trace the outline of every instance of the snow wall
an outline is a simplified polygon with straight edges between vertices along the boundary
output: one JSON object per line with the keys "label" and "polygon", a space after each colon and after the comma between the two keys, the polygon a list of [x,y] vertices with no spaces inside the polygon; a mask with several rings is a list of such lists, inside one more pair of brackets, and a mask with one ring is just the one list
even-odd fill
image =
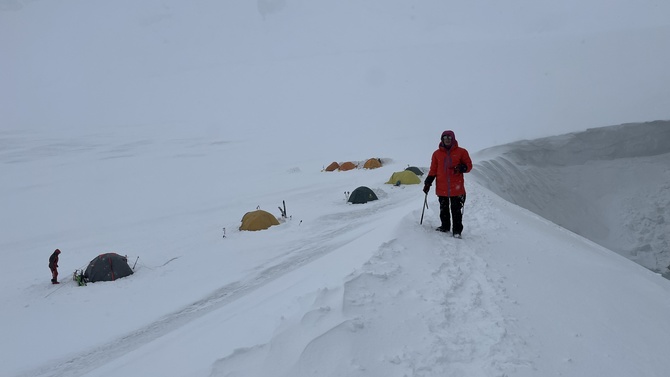
{"label": "snow wall", "polygon": [[483,150],[475,154],[472,174],[477,181],[505,199],[616,252],[654,271],[667,274],[670,261],[670,121],[655,121],[589,129],[582,132],[531,140],[524,140]]}

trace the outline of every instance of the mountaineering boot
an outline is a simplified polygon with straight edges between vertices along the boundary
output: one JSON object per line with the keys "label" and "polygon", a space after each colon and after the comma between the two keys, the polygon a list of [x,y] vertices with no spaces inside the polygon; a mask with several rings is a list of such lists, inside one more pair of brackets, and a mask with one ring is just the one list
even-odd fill
{"label": "mountaineering boot", "polygon": [[446,232],[444,233],[449,232],[449,229],[442,226],[441,226],[435,229],[437,230],[435,231]]}
{"label": "mountaineering boot", "polygon": [[462,237],[460,233],[454,233],[453,236],[454,238],[458,238],[461,239]]}

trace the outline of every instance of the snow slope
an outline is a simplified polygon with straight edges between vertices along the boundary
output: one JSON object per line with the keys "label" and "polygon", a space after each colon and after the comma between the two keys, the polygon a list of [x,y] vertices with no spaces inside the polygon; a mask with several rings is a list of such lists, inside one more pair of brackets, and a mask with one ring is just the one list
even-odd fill
{"label": "snow slope", "polygon": [[[479,166],[473,173],[481,183],[502,197],[510,201],[604,246],[657,272],[665,272],[670,263],[670,222],[668,218],[670,203],[670,121],[659,121],[642,124],[632,124],[587,130],[583,132],[514,143],[485,150],[478,153]],[[487,155],[496,156],[489,159]]]}
{"label": "snow slope", "polygon": [[[233,186],[245,186],[228,196],[209,186],[214,182],[227,189],[227,182],[200,165],[232,158],[255,140],[235,148],[222,142],[151,139],[144,143],[109,146],[110,139],[73,152],[77,157],[58,152],[35,158],[32,150],[48,150],[60,142],[24,136],[25,160],[17,150],[11,154],[15,162],[2,162],[3,174],[10,177],[3,193],[6,203],[39,210],[38,198],[78,196],[79,200],[52,200],[47,211],[65,218],[43,228],[5,233],[2,246],[10,269],[2,277],[3,374],[14,376],[95,376],[156,374],[174,376],[302,376],[312,375],[421,376],[559,375],[662,376],[665,372],[665,351],[670,343],[669,304],[670,282],[619,255],[501,199],[469,177],[463,241],[433,231],[438,224],[437,201],[431,192],[423,224],[419,224],[423,195],[418,185],[396,187],[384,184],[392,173],[408,165],[387,157],[384,168],[326,173],[315,163],[284,155],[285,168],[260,179],[257,174],[240,175]],[[67,275],[104,251],[116,251],[137,262],[135,275],[117,281],[77,287]],[[262,232],[238,232],[240,216],[259,205],[270,211],[284,199],[291,219]],[[362,205],[347,204],[343,193],[361,185],[372,187],[381,199]],[[46,258],[54,247],[61,247],[61,286],[49,285]],[[147,160],[164,167],[148,178],[135,173]],[[120,186],[142,190],[122,189],[127,200],[107,200]],[[12,211],[17,224],[32,216],[17,209]],[[22,180],[18,176],[26,169],[43,172]],[[126,148],[117,158],[107,158],[109,150],[121,149]],[[100,172],[77,180],[69,173]],[[86,209],[84,203],[94,203],[100,195],[99,208]],[[91,220],[73,226],[75,216]],[[130,169],[127,174],[111,174],[121,167]],[[188,175],[188,186],[175,181]],[[184,196],[189,187],[198,193]],[[5,144],[17,136],[4,136]],[[198,144],[198,155],[189,153]]]}
{"label": "snow slope", "polygon": [[[504,188],[469,174],[463,241],[435,234],[437,201],[431,192],[423,224],[419,224],[424,196],[419,187],[384,185],[393,172],[411,165],[425,168],[443,130],[449,128],[471,152],[521,139],[533,139],[615,124],[669,119],[670,3],[654,0],[469,2],[378,0],[137,1],[71,0],[0,0],[0,243],[5,267],[0,278],[0,374],[10,376],[467,376],[665,376],[670,335],[670,283],[663,277],[490,192]],[[77,287],[69,276],[102,252],[126,254],[136,273],[118,281]],[[291,219],[262,232],[237,231],[242,215],[259,207],[275,213],[285,199]],[[333,161],[362,161],[375,156],[386,162],[382,169],[327,173],[320,170]],[[380,200],[363,205],[347,205],[344,194],[364,185],[374,189]],[[46,259],[56,247],[61,249],[61,285],[52,287]],[[580,181],[616,201],[622,193],[590,181],[592,173]],[[640,157],[620,156],[609,165],[639,166]],[[642,158],[645,167],[665,166],[658,155]],[[636,172],[635,183],[658,182],[656,176]],[[529,188],[529,197],[541,197],[542,184]],[[664,190],[649,195],[667,200]],[[641,211],[629,211],[631,224]]]}

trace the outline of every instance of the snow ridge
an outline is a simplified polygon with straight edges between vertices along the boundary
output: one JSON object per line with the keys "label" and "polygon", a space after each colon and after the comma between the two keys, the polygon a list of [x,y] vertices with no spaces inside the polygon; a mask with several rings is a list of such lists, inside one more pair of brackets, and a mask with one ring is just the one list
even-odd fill
{"label": "snow ridge", "polygon": [[670,180],[670,121],[655,121],[591,129],[583,132],[513,143],[477,152],[477,163],[472,175],[477,181],[505,199],[612,250],[656,272],[664,272],[670,263],[670,218],[667,210],[670,206],[670,198],[667,194]]}

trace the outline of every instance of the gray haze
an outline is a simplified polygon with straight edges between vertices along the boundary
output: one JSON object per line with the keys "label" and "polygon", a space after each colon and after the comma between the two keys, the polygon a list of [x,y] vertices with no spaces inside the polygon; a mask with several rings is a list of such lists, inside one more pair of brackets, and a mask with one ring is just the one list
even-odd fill
{"label": "gray haze", "polygon": [[411,135],[414,144],[435,138],[442,130],[451,129],[474,151],[504,143],[617,124],[670,118],[670,48],[669,2],[648,0],[535,1],[519,0],[507,2],[435,0],[411,2],[401,0],[341,1],[278,0],[185,2],[173,0],[63,1],[1,0],[0,5],[0,130],[36,130],[60,136],[113,132],[134,133],[159,127],[163,132],[202,137],[244,138],[258,130],[286,143],[308,134],[315,141],[326,135],[355,133],[358,139],[370,145]]}

